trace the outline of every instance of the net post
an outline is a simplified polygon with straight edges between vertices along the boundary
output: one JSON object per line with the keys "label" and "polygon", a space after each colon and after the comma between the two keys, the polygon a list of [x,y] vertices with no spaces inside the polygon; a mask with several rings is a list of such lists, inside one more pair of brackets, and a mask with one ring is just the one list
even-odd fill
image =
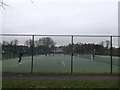
{"label": "net post", "polygon": [[111,45],[110,49],[110,53],[111,65],[111,75],[113,73],[112,70],[112,36],[110,36],[110,47]]}
{"label": "net post", "polygon": [[34,35],[32,35],[32,54],[31,67],[31,75],[33,72],[33,62],[34,50]]}
{"label": "net post", "polygon": [[71,45],[72,43],[71,50],[71,75],[73,72],[73,35],[71,38]]}

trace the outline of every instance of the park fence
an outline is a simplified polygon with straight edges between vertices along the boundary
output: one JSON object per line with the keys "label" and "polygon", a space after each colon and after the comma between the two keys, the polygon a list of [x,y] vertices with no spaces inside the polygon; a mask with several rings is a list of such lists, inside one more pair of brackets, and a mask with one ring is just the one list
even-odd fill
{"label": "park fence", "polygon": [[[2,49],[2,56],[3,72],[26,72],[31,73],[35,72],[46,73],[96,73],[118,73],[120,52],[119,38],[120,36],[99,35],[38,35],[18,34],[0,34],[1,37],[2,35],[2,43],[1,41]],[[17,64],[16,63],[19,58],[19,53],[23,53],[21,65]]]}

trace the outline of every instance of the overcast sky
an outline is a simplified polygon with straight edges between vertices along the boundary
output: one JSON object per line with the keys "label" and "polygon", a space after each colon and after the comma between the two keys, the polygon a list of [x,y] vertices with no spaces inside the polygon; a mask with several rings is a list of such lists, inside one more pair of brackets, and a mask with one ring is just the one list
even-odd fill
{"label": "overcast sky", "polygon": [[31,0],[3,0],[11,7],[6,7],[6,10],[3,11],[3,17],[2,26],[3,24],[2,32],[5,33],[22,33],[43,34],[102,34],[117,35],[118,33],[118,1],[116,0],[33,0],[33,3],[31,3]]}
{"label": "overcast sky", "polygon": [[9,6],[10,7],[5,7],[6,9],[1,12],[2,14],[2,33],[13,33],[37,34],[87,34],[112,35],[118,35],[118,1],[120,0],[32,0],[33,2],[32,4],[31,0],[4,0]]}

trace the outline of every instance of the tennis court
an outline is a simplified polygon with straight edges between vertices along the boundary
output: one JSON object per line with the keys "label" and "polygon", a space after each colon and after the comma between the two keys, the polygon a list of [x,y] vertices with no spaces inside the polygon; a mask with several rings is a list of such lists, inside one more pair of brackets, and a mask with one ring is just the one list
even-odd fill
{"label": "tennis court", "polygon": [[[3,36],[2,51],[2,72],[10,72],[19,73],[17,72],[26,73],[75,73],[118,73],[119,64],[118,66],[119,55],[118,36],[109,36],[89,35],[23,35],[5,34],[1,36]],[[22,60],[22,64],[18,64],[18,58],[21,52],[22,54],[23,52]],[[95,55],[94,60],[93,57],[94,53]]]}
{"label": "tennis court", "polygon": [[[71,56],[69,55],[59,54],[61,55],[53,55],[55,56],[51,55],[47,56],[43,55],[35,55],[33,59],[33,72],[36,73],[71,73]],[[110,61],[110,56],[102,56],[96,55],[94,60],[91,58],[83,57],[85,58],[77,56],[73,56],[73,73],[110,73],[111,68]],[[19,72],[30,73],[31,71],[31,57],[27,56],[28,57],[23,57],[22,59],[22,63],[20,64],[18,64],[18,58],[9,59],[5,60],[2,61],[3,71],[1,72],[16,72],[14,73]],[[118,57],[113,57],[113,66],[112,64],[113,73],[118,73],[118,69],[119,65],[118,64],[118,59],[119,61]]]}

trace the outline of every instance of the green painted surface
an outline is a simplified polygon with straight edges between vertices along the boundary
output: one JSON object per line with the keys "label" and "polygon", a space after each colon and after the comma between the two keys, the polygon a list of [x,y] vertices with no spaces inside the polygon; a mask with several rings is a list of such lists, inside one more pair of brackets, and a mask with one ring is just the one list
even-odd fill
{"label": "green painted surface", "polygon": [[[40,55],[38,56],[34,56],[34,72],[49,73],[70,73],[71,69],[71,56],[67,55],[64,56],[64,55],[47,56]],[[73,65],[73,72],[76,73],[82,72],[85,73],[109,73],[111,69],[110,68],[110,63],[107,61],[110,60],[110,57],[101,56],[97,56],[96,55],[95,60],[86,58],[82,58],[77,56],[74,56]],[[22,64],[18,64],[18,62],[17,64],[18,58],[16,58],[5,60],[2,61],[2,71],[5,72],[28,72],[28,74],[31,70],[31,57],[23,57],[22,60]],[[118,63],[117,65],[118,59],[115,57],[113,57],[113,63],[116,63],[113,66],[113,73],[118,73]],[[103,61],[100,61],[101,60]],[[104,61],[106,62],[103,62]]]}

